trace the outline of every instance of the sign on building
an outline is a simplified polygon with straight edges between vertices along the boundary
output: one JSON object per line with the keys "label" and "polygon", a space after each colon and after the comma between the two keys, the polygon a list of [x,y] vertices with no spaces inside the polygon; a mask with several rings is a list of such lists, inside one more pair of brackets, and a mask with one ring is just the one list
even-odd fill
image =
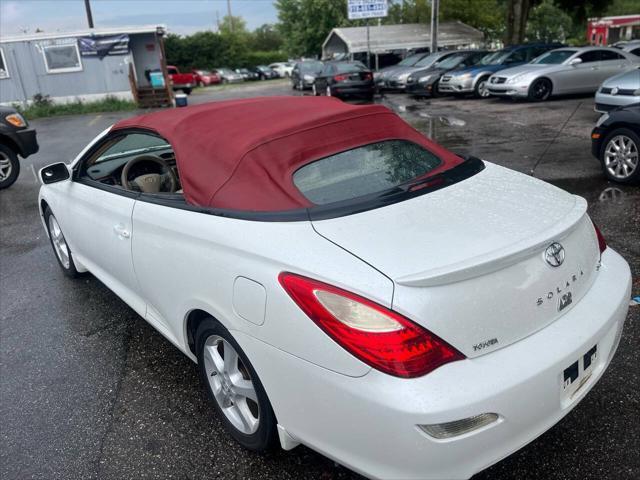
{"label": "sign on building", "polygon": [[388,0],[348,0],[348,18],[351,20],[384,17],[388,15]]}

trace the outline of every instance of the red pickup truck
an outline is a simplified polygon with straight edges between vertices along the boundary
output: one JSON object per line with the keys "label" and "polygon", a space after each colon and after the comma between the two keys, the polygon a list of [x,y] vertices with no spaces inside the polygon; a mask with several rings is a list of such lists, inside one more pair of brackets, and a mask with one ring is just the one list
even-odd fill
{"label": "red pickup truck", "polygon": [[168,73],[171,85],[174,91],[177,90],[182,90],[186,95],[190,94],[192,90],[197,84],[196,78],[193,73],[181,73],[177,67],[173,66],[167,66]]}

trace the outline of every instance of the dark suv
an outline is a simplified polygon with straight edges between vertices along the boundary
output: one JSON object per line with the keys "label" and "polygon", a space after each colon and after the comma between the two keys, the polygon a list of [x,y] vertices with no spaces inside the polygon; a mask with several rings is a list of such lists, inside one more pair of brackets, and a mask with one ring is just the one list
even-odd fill
{"label": "dark suv", "polygon": [[20,171],[20,166],[18,155],[25,158],[32,154],[37,152],[39,147],[36,138],[36,131],[28,126],[27,121],[13,108],[0,106],[0,189],[6,188],[12,185],[16,180]]}

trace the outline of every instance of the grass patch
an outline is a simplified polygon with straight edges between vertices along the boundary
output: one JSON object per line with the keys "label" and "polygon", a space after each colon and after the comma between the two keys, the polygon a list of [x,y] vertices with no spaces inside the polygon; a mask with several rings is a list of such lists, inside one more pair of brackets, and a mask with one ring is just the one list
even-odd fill
{"label": "grass patch", "polygon": [[228,90],[270,85],[279,84],[283,84],[289,82],[289,78],[278,78],[276,79],[272,79],[261,81],[257,80],[253,81],[246,81],[235,83],[217,84],[195,89],[191,92],[194,94],[208,93],[221,90]]}
{"label": "grass patch", "polygon": [[124,100],[109,96],[102,100],[91,102],[83,102],[79,100],[71,103],[63,104],[58,104],[54,103],[46,96],[34,96],[32,104],[25,108],[19,105],[15,105],[18,111],[29,120],[39,118],[63,115],[85,114],[133,110],[137,109],[136,103],[128,100]]}

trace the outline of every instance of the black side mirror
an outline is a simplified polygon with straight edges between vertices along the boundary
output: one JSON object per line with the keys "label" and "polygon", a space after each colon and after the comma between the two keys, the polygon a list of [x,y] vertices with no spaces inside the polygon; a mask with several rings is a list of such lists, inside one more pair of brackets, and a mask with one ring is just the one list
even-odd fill
{"label": "black side mirror", "polygon": [[40,176],[43,184],[50,184],[69,179],[70,175],[69,169],[65,163],[60,162],[49,165],[45,167],[40,170]]}

